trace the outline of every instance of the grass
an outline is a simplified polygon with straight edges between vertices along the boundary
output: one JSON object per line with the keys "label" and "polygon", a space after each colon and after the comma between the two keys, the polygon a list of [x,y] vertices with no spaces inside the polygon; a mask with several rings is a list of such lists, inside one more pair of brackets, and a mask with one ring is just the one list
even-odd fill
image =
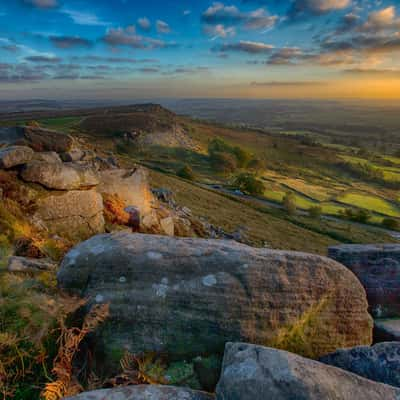
{"label": "grass", "polygon": [[336,200],[344,204],[361,208],[366,209],[373,212],[378,213],[392,217],[400,218],[400,211],[398,207],[387,201],[381,198],[361,193],[354,193],[350,192],[338,197]]}
{"label": "grass", "polygon": [[46,128],[57,130],[64,130],[68,131],[78,126],[81,121],[82,121],[82,117],[58,117],[60,118],[55,118],[43,119],[39,120],[40,125]]}

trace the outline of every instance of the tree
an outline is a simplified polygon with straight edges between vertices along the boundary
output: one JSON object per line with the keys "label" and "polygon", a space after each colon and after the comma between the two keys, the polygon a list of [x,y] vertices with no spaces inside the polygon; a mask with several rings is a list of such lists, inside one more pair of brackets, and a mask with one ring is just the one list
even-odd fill
{"label": "tree", "polygon": [[265,163],[261,160],[256,158],[252,158],[248,163],[247,167],[252,170],[256,172],[257,172],[261,171],[265,169]]}
{"label": "tree", "polygon": [[382,222],[382,226],[387,229],[392,230],[399,230],[400,228],[400,224],[398,220],[391,218],[384,218]]}
{"label": "tree", "polygon": [[238,146],[237,146],[233,148],[233,153],[235,156],[237,160],[238,167],[241,168],[246,168],[251,158],[251,154],[242,148]]}
{"label": "tree", "polygon": [[235,185],[244,193],[246,193],[252,195],[260,195],[264,194],[265,188],[263,182],[255,177],[254,175],[246,173],[241,173],[243,174],[238,175],[235,180]]}
{"label": "tree", "polygon": [[209,154],[211,155],[214,153],[228,152],[232,152],[232,146],[231,146],[221,138],[215,138],[209,142],[208,149]]}
{"label": "tree", "polygon": [[322,208],[319,206],[313,206],[308,210],[309,212],[310,217],[314,218],[315,219],[319,219],[321,217],[322,213]]}
{"label": "tree", "polygon": [[220,172],[226,173],[230,173],[235,171],[237,168],[237,161],[235,157],[231,154],[229,153],[219,152],[215,152],[210,155],[210,160],[212,165],[214,169]]}
{"label": "tree", "polygon": [[297,209],[295,193],[289,192],[284,196],[283,201],[283,206],[286,211],[289,215],[293,215],[295,214]]}
{"label": "tree", "polygon": [[191,181],[195,179],[195,175],[191,167],[187,165],[184,165],[182,168],[177,171],[177,176],[187,180],[191,180]]}

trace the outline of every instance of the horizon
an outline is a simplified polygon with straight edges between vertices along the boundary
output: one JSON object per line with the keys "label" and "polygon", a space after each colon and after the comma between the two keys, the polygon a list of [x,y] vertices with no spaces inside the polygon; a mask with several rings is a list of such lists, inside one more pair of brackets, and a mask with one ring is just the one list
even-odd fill
{"label": "horizon", "polygon": [[400,99],[400,7],[392,0],[294,0],[280,1],[254,0],[206,1],[199,3],[192,0],[165,4],[158,0],[150,0],[143,4],[133,4],[126,0],[118,0],[114,2],[86,0],[18,0],[12,4],[0,0],[0,86],[0,99],[52,98],[59,100],[70,98],[95,98],[113,101],[125,101],[135,98],[152,98],[293,99],[358,100]]}

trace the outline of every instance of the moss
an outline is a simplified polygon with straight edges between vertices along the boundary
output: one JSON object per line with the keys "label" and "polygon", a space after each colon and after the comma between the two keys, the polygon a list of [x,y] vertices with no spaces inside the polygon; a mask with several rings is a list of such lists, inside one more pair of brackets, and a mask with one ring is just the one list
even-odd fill
{"label": "moss", "polygon": [[330,301],[328,297],[324,297],[319,302],[312,306],[299,318],[294,322],[280,329],[277,334],[270,342],[266,343],[266,346],[284,350],[310,358],[316,358],[321,355],[315,351],[314,344],[319,341],[320,335],[324,333],[323,320],[321,316],[330,305]]}

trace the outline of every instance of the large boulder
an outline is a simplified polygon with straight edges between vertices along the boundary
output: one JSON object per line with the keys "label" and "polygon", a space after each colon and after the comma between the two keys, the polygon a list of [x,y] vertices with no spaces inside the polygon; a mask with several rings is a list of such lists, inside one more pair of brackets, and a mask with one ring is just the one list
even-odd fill
{"label": "large boulder", "polygon": [[348,349],[340,349],[333,353],[322,357],[319,361],[348,371],[364,377],[371,380],[388,384],[393,386],[400,387],[400,342],[387,342],[377,344],[373,346],[361,346]]}
{"label": "large boulder", "polygon": [[125,204],[125,206],[133,206],[139,210],[141,217],[143,217],[151,213],[154,200],[154,198],[149,186],[148,179],[148,173],[144,168],[138,167],[132,170],[118,169],[113,169],[105,170],[100,172],[100,184],[97,188],[100,194],[117,195]]}
{"label": "large boulder", "polygon": [[195,391],[185,388],[181,388],[169,386],[151,385],[139,385],[135,386],[132,386],[86,392],[73,397],[68,397],[67,400],[150,400],[210,400],[215,399],[213,395],[203,392]]}
{"label": "large boulder", "polygon": [[24,136],[30,147],[31,147],[36,151],[54,151],[58,153],[62,153],[67,152],[72,148],[74,143],[73,138],[69,135],[55,131],[47,129],[36,127],[27,127],[29,126],[23,128]]}
{"label": "large boulder", "polygon": [[263,400],[267,399],[280,400],[321,400],[325,399],[340,400],[398,400],[400,396],[400,390],[391,386],[371,381],[335,367],[330,366],[284,351],[242,343],[227,343],[225,351],[221,377],[217,387],[216,394],[217,400]]}
{"label": "large boulder", "polygon": [[132,352],[153,351],[166,352],[176,357],[183,357],[222,353],[226,341],[245,340],[254,343],[280,345],[319,357],[338,348],[372,343],[372,321],[367,311],[365,291],[351,272],[333,260],[310,254],[252,248],[235,242],[189,238],[176,238],[120,232],[96,236],[72,249],[64,259],[58,274],[59,287],[89,299],[89,303],[110,303],[111,315],[98,335],[99,347],[108,355],[104,362],[109,363],[116,351],[126,348]]}
{"label": "large boulder", "polygon": [[34,153],[32,149],[28,147],[24,146],[12,146],[0,149],[0,168],[6,168],[6,169],[10,168],[27,163],[33,158]]}
{"label": "large boulder", "polygon": [[99,179],[97,173],[90,168],[72,163],[47,162],[33,161],[25,166],[21,173],[21,178],[27,182],[32,182],[40,184],[49,189],[58,190],[74,190],[87,188],[95,186],[99,184]]}
{"label": "large boulder", "polygon": [[400,245],[390,244],[379,244],[377,245],[340,245],[329,248],[329,256],[348,267],[360,280],[366,290],[371,314],[377,318],[388,318],[400,316]]}
{"label": "large boulder", "polygon": [[71,237],[81,238],[86,238],[94,234],[104,232],[103,202],[101,196],[94,190],[57,192],[41,198],[37,201],[36,210],[33,219],[39,226],[43,225],[50,233],[63,235],[66,234]]}

